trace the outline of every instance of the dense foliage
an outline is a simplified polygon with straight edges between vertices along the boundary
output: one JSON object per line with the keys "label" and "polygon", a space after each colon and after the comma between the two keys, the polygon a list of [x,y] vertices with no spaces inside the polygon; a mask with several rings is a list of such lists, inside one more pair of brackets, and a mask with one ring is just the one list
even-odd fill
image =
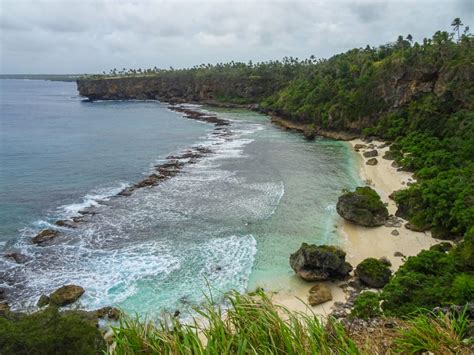
{"label": "dense foliage", "polygon": [[416,256],[408,258],[384,288],[381,294],[382,308],[386,314],[391,315],[403,316],[412,313],[421,307],[431,309],[439,305],[461,304],[474,301],[474,227],[466,235],[463,241],[448,252],[440,251],[440,248],[432,248],[432,250],[424,250]]}
{"label": "dense foliage", "polygon": [[353,307],[351,311],[351,317],[366,319],[373,318],[381,315],[382,313],[380,306],[380,299],[378,294],[373,292],[367,291],[369,292],[364,292],[359,295],[356,299]]}
{"label": "dense foliage", "polygon": [[28,315],[24,315],[11,313],[4,315],[0,315],[0,353],[5,355],[10,354],[38,354],[42,355],[61,354],[80,354],[89,355],[101,354],[106,348],[105,341],[96,326],[85,319],[78,312],[71,312],[64,314],[59,313],[58,308],[50,307],[45,310]]}

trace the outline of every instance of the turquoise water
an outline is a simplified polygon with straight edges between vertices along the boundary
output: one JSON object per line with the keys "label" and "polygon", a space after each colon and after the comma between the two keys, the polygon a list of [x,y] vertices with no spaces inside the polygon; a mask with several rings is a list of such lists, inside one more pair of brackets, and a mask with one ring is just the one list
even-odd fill
{"label": "turquoise water", "polygon": [[[6,258],[0,258],[0,287],[6,288],[13,306],[20,308],[34,304],[39,296],[67,283],[79,284],[87,290],[81,299],[82,307],[90,309],[112,304],[143,315],[180,310],[184,316],[190,306],[199,305],[209,287],[217,298],[230,289],[244,291],[263,284],[271,288],[281,288],[281,281],[292,276],[287,257],[303,242],[341,243],[335,226],[337,219],[335,204],[341,189],[354,186],[358,179],[353,155],[345,143],[322,139],[309,143],[299,135],[274,127],[266,116],[244,110],[213,109],[218,115],[231,121],[229,138],[216,135],[212,125],[185,119],[159,102],[84,102],[77,95],[73,83],[13,81],[0,81],[2,94],[1,114],[0,239],[3,249],[20,251],[30,258],[26,264],[19,265]],[[179,175],[157,186],[138,190],[131,197],[113,197],[122,188],[139,180],[169,154],[174,154],[196,145],[209,147],[213,152],[195,164],[187,165]],[[95,206],[96,215],[90,216],[77,229],[61,229],[61,237],[53,244],[41,248],[28,242],[33,235],[56,219],[74,216],[84,206]],[[193,107],[198,110],[212,110],[206,107]]]}

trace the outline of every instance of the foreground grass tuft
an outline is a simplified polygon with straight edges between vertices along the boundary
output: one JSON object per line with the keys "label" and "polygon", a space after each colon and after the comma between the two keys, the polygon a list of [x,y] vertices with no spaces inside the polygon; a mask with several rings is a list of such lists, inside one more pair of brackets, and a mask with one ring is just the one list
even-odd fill
{"label": "foreground grass tuft", "polygon": [[467,334],[469,324],[465,311],[459,314],[449,315],[441,313],[421,313],[408,321],[406,327],[400,328],[397,337],[394,342],[396,351],[402,353],[409,353],[411,354],[424,352],[428,352],[436,354],[472,354],[472,348],[467,347],[474,344],[473,338],[462,340]]}
{"label": "foreground grass tuft", "polygon": [[171,319],[154,324],[142,323],[130,318],[123,318],[119,327],[114,328],[115,354],[149,353],[164,354],[332,354],[336,353],[347,354],[357,354],[361,353],[340,324],[330,318],[325,325],[315,316],[292,312],[285,307],[273,304],[263,292],[258,292],[255,296],[243,295],[233,292],[226,297],[229,307],[225,311],[221,308],[210,305],[198,311],[201,320],[195,320],[193,324],[182,324],[179,320]]}

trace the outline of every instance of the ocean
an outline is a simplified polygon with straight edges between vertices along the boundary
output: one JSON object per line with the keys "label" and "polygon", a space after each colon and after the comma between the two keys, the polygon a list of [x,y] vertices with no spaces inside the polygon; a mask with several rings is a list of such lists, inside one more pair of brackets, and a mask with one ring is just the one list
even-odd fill
{"label": "ocean", "polygon": [[[64,284],[80,284],[86,291],[79,301],[82,308],[91,309],[112,305],[134,314],[153,317],[179,310],[184,317],[210,294],[218,301],[225,292],[233,289],[243,292],[261,286],[277,291],[294,276],[288,262],[289,254],[297,249],[302,242],[342,244],[341,236],[336,227],[339,219],[334,207],[342,189],[354,187],[359,181],[355,156],[345,143],[322,138],[307,142],[301,135],[273,126],[268,117],[248,110],[215,108],[193,105],[192,109],[212,113],[230,122],[229,136],[218,136],[212,124],[188,119],[157,101],[125,101],[89,102],[78,96],[75,83],[21,80],[0,80],[0,250],[4,253],[15,251],[27,256],[27,263],[18,264],[10,258],[0,256],[0,287],[6,290],[9,301],[15,309],[33,308],[40,294],[48,294]],[[208,148],[211,153],[182,169],[179,174],[155,186],[135,190],[131,196],[116,196],[120,191],[144,178],[169,155],[175,155],[197,146]],[[54,242],[44,246],[32,245],[31,238],[44,228],[56,228],[62,233]],[[95,214],[89,215],[75,228],[62,228],[53,225],[56,220],[77,217],[84,208],[92,208]]]}

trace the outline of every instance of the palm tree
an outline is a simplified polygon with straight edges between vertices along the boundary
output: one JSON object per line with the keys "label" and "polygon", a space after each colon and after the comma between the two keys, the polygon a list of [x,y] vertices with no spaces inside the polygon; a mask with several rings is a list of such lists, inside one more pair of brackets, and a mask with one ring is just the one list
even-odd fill
{"label": "palm tree", "polygon": [[460,38],[460,27],[463,26],[464,26],[460,19],[461,18],[455,18],[452,23],[451,25],[453,28],[453,30],[457,32],[458,36],[458,42]]}

